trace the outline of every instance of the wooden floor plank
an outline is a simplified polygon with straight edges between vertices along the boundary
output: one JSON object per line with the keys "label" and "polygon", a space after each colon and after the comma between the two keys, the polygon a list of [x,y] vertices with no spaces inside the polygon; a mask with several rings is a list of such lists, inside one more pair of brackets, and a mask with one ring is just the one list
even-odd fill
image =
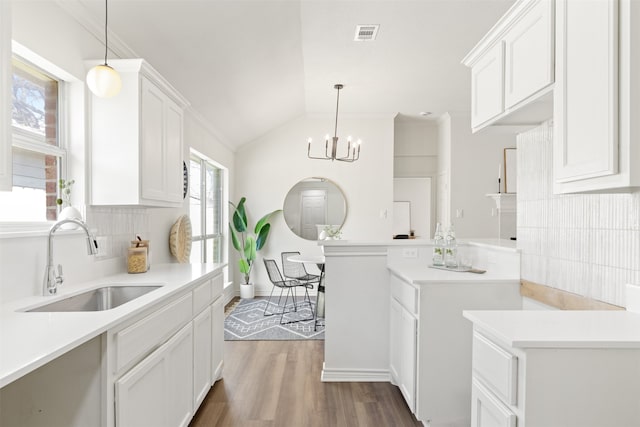
{"label": "wooden floor plank", "polygon": [[190,425],[194,427],[330,427],[379,426],[421,426],[410,412],[399,390],[389,383],[321,383],[320,378],[323,360],[324,342],[320,340],[301,341],[226,341],[223,380],[217,382],[208,394]]}

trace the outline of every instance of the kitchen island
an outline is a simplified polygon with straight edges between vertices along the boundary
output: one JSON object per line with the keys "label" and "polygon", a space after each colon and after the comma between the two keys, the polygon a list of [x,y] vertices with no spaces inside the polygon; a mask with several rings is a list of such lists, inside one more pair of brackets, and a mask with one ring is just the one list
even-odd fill
{"label": "kitchen island", "polygon": [[476,267],[486,270],[485,274],[462,273],[429,268],[433,246],[429,240],[385,242],[354,242],[338,241],[326,242],[323,246],[326,262],[326,309],[325,356],[322,377],[323,381],[390,381],[399,386],[410,408],[418,419],[433,426],[444,425],[468,425],[470,416],[471,325],[461,316],[464,309],[520,309],[519,279],[520,275],[519,254],[511,241],[462,242],[460,248]]}
{"label": "kitchen island", "polygon": [[640,425],[640,408],[637,404],[637,397],[640,393],[640,314],[627,311],[465,311],[464,316],[473,323],[472,417],[470,425],[474,427],[493,425],[532,427],[561,426],[566,427],[632,426]]}

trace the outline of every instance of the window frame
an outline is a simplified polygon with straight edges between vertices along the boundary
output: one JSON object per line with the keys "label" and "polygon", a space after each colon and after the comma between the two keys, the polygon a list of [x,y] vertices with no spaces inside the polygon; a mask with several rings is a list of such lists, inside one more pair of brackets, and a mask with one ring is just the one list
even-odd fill
{"label": "window frame", "polygon": [[[57,120],[56,129],[58,146],[48,144],[33,132],[11,125],[11,147],[32,151],[40,154],[58,157],[58,179],[67,179],[69,157],[68,152],[69,141],[68,136],[68,128],[70,124],[69,85],[78,80],[58,67],[16,42],[12,40],[11,63],[15,59],[33,68],[39,72],[57,81],[58,86],[57,113]],[[55,220],[44,220],[42,221],[0,221],[0,237],[18,237],[42,234],[46,234]],[[56,183],[56,193],[59,198],[59,189]],[[13,75],[13,68],[10,74]]]}
{"label": "window frame", "polygon": [[[189,158],[189,162],[196,161],[200,164],[200,178],[197,184],[200,189],[200,224],[201,234],[192,236],[192,242],[202,242],[202,246],[200,258],[200,262],[210,262],[225,263],[228,258],[227,239],[227,235],[225,225],[227,221],[227,213],[224,207],[227,202],[227,188],[228,174],[226,168],[202,154],[191,148]],[[206,200],[206,180],[207,164],[219,170],[221,179],[220,188],[221,193],[219,211],[221,221],[219,233],[207,233],[206,211],[207,207]],[[207,241],[219,239],[221,251],[220,256],[220,260],[216,261],[212,260],[208,261],[207,245]],[[196,183],[190,182],[188,198],[191,198],[191,189]],[[189,213],[191,219],[191,203],[189,203]],[[190,171],[190,163],[188,168]]]}

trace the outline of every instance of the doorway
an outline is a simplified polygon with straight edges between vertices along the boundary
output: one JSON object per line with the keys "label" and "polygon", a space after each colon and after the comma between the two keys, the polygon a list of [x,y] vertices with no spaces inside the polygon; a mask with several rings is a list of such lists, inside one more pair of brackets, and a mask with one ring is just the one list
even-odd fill
{"label": "doorway", "polygon": [[301,196],[301,224],[300,228],[303,239],[318,240],[318,229],[316,224],[327,224],[327,194],[326,190],[303,190]]}

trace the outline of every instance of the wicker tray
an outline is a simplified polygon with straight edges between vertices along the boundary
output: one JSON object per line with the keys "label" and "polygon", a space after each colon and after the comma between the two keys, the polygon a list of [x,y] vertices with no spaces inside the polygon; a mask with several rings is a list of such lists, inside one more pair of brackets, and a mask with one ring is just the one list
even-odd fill
{"label": "wicker tray", "polygon": [[169,243],[171,254],[181,263],[188,263],[190,260],[190,255],[192,243],[192,229],[190,220],[187,215],[183,215],[175,222],[171,228],[169,239]]}

